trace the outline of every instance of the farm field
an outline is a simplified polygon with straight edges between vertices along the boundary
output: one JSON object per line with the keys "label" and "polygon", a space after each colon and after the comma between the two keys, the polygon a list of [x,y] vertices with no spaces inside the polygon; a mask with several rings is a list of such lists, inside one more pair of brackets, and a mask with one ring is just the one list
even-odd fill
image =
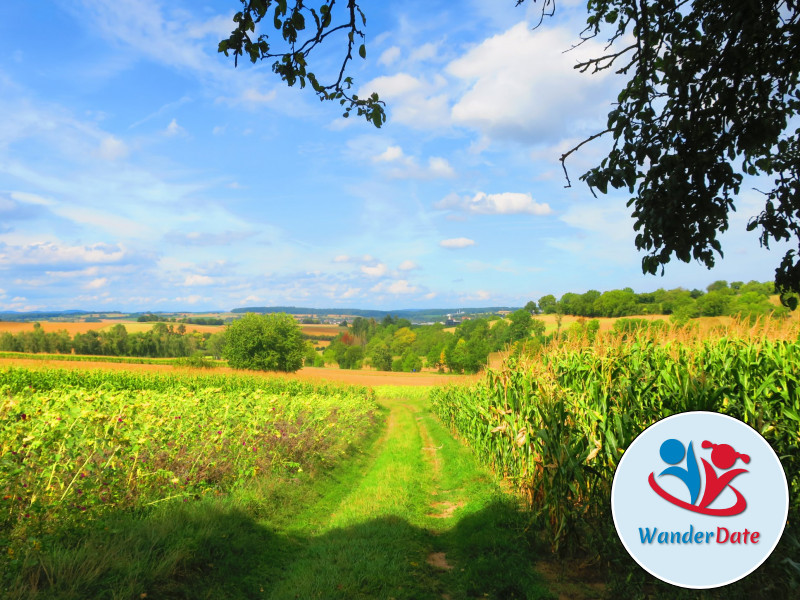
{"label": "farm field", "polygon": [[347,329],[334,324],[302,324],[301,322],[300,326],[303,333],[310,336],[335,336]]}
{"label": "farm field", "polygon": [[[305,367],[294,373],[268,373],[252,372],[255,377],[279,378],[291,380],[323,382],[327,381],[353,385],[376,386],[392,385],[399,386],[436,386],[477,381],[479,375],[465,375],[441,374],[434,372],[408,373],[371,370],[349,370],[336,367]],[[188,373],[202,373],[207,371],[189,367],[183,367],[172,364],[139,364],[131,362],[114,362],[104,361],[101,356],[94,360],[69,361],[34,358],[0,358],[0,367],[9,366],[26,367],[38,369],[58,368],[74,370],[88,370],[127,371],[168,374],[179,372]],[[213,374],[240,375],[243,372],[227,367],[218,367],[213,370]]]}
{"label": "farm field", "polygon": [[[217,368],[210,371],[168,365],[0,359],[0,470],[0,480],[17,487],[1,491],[0,560],[8,560],[18,598],[83,598],[108,585],[123,591],[112,597],[271,598],[594,598],[633,597],[644,588],[649,598],[672,598],[674,590],[643,573],[619,547],[607,509],[610,481],[621,452],[646,425],[677,410],[715,410],[740,418],[762,433],[782,458],[790,486],[790,525],[772,559],[754,575],[710,598],[748,598],[769,584],[772,598],[792,598],[792,582],[800,583],[799,513],[800,509],[800,343],[794,326],[750,326],[740,322],[727,330],[698,328],[692,332],[643,330],[633,335],[570,339],[521,357],[494,355],[490,372],[473,376],[313,368],[282,376]],[[58,417],[82,432],[67,445]],[[116,572],[106,556],[133,567]],[[68,523],[69,534],[49,523]]]}
{"label": "farm field", "polygon": [[[377,411],[374,394],[364,388],[243,377],[94,372],[81,375],[65,370],[1,369],[3,424],[0,440],[4,455],[0,511],[0,580],[12,598],[163,597],[220,598],[376,598],[507,597],[511,585],[518,597],[553,598],[532,566],[537,556],[514,498],[506,495],[464,446],[455,441],[426,408],[426,388],[379,387]],[[8,454],[10,447],[26,449]]]}
{"label": "farm field", "polygon": [[[145,322],[114,320],[107,320],[99,322],[40,321],[40,325],[45,333],[54,332],[65,330],[72,335],[76,333],[85,333],[91,330],[98,331],[108,330],[118,324],[124,325],[129,334],[150,331],[155,323]],[[14,334],[26,331],[33,331],[34,322],[0,321],[0,333],[8,332]],[[206,332],[215,333],[223,330],[224,326],[183,324],[188,332],[196,331],[202,333]],[[181,323],[167,323],[176,327]]]}
{"label": "farm field", "polygon": [[619,543],[611,519],[609,501],[614,472],[622,454],[640,432],[659,419],[678,412],[700,410],[724,413],[747,423],[764,436],[781,459],[788,480],[790,502],[787,528],[777,549],[759,573],[720,591],[720,597],[763,597],[762,590],[768,585],[772,598],[795,598],[800,582],[800,351],[796,328],[768,337],[756,329],[730,335],[683,340],[657,338],[643,331],[629,339],[599,337],[593,342],[566,343],[517,360],[512,358],[499,370],[491,371],[474,386],[432,389],[432,410],[497,473],[502,473],[526,500],[533,518],[555,554],[584,556],[615,565],[610,573],[619,575],[614,583],[628,590],[620,598],[646,585],[656,597],[671,597],[675,589],[646,576],[631,561]]}

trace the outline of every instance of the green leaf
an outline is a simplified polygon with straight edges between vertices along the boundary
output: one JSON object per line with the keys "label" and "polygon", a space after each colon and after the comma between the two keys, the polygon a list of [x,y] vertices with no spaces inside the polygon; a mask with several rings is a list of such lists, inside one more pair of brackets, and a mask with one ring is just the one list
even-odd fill
{"label": "green leaf", "polygon": [[358,51],[361,58],[364,59],[366,58],[366,49],[364,44],[363,44],[359,46],[359,51]]}

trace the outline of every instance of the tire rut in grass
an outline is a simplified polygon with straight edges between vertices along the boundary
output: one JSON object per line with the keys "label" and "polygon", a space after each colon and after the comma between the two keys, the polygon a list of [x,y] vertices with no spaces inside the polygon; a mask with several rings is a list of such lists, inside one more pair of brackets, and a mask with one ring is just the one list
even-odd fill
{"label": "tire rut in grass", "polygon": [[358,468],[358,477],[350,480],[346,489],[341,488],[337,500],[325,510],[310,511],[313,521],[298,529],[300,549],[284,568],[285,576],[267,591],[264,597],[277,599],[304,598],[383,598],[427,600],[458,598],[547,598],[547,592],[537,587],[535,575],[529,573],[532,562],[529,555],[521,550],[512,522],[518,513],[513,505],[503,498],[490,476],[476,464],[472,454],[458,442],[415,400],[386,400],[388,410],[385,429],[369,450],[367,459]]}
{"label": "tire rut in grass", "polygon": [[[423,444],[421,449],[424,458],[431,468],[431,478],[432,488],[430,492],[430,502],[425,517],[432,519],[443,519],[447,520],[452,518],[456,510],[464,505],[463,501],[458,503],[438,498],[446,491],[442,489],[441,478],[443,463],[441,452],[444,444],[436,446],[423,417],[417,416],[416,421]],[[447,552],[439,550],[430,552],[426,558],[426,563],[438,571],[447,572],[451,571],[455,566],[448,561]],[[433,536],[438,536],[440,532],[437,528],[427,528]],[[450,598],[449,593],[443,592],[442,598]]]}

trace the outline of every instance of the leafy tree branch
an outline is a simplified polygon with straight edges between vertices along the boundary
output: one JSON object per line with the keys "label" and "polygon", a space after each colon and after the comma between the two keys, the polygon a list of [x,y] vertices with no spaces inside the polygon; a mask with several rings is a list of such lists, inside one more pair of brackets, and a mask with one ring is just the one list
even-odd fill
{"label": "leafy tree branch", "polygon": [[[253,63],[262,60],[272,60],[272,71],[291,87],[298,83],[302,89],[309,83],[321,101],[337,101],[344,109],[343,117],[348,117],[353,110],[379,128],[385,121],[384,104],[375,92],[365,99],[351,93],[353,78],[344,74],[356,51],[362,60],[366,58],[365,34],[361,27],[366,26],[366,17],[356,0],[347,0],[343,20],[334,21],[335,16],[340,16],[336,0],[325,0],[310,6],[302,0],[296,0],[291,6],[287,0],[241,0],[242,10],[234,15],[233,20],[236,25],[230,36],[219,43],[218,51],[228,56],[232,53],[236,67],[240,56],[246,56]],[[345,50],[336,78],[329,83],[322,83],[309,67],[309,57],[319,46],[334,34],[342,34],[346,39]],[[275,50],[275,41],[266,33],[261,33],[256,37],[256,28],[267,28],[270,15],[275,30],[280,33],[276,40],[284,46]]]}

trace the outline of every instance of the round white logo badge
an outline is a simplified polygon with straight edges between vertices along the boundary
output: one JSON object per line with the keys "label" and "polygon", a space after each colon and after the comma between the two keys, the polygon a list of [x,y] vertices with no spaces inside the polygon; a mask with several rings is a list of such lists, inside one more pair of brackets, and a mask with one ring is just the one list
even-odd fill
{"label": "round white logo badge", "polygon": [[764,438],[747,425],[729,416],[710,412],[685,412],[668,417],[652,425],[638,436],[624,453],[614,476],[611,499],[614,524],[624,547],[642,568],[661,580],[680,587],[699,589],[719,587],[743,578],[764,562],[778,543],[786,524],[789,500],[787,480],[779,459]]}

